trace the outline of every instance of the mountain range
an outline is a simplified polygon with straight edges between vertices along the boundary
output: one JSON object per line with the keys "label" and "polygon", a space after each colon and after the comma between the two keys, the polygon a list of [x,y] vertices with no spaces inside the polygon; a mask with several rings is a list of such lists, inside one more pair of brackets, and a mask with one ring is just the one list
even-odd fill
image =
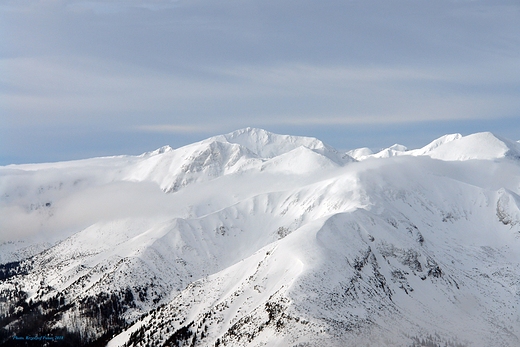
{"label": "mountain range", "polygon": [[273,134],[261,129],[247,128],[175,149],[167,146],[138,156],[118,156],[55,163],[0,166],[0,346],[31,345],[46,339],[51,346],[449,346],[520,346],[520,143],[488,133],[446,135],[421,148],[410,150],[400,144],[375,152],[367,148],[341,152],[315,138]]}

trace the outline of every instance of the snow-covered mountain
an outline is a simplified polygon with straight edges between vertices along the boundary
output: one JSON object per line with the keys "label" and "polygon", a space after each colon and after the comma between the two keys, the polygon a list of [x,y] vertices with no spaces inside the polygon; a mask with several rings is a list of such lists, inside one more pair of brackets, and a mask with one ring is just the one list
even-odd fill
{"label": "snow-covered mountain", "polygon": [[161,346],[520,346],[520,144],[488,133],[444,136],[419,149],[409,150],[398,144],[376,153],[364,148],[342,153],[316,139],[275,134],[259,129],[246,128],[176,149],[166,147],[138,156],[122,156],[46,164],[0,166],[0,288],[0,344],[13,345],[26,342],[25,337],[47,336],[60,345]]}

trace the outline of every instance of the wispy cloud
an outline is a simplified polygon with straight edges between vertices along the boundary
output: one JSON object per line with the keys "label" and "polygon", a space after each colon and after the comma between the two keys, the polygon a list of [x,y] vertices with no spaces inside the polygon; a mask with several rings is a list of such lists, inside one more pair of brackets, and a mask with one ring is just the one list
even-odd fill
{"label": "wispy cloud", "polygon": [[[105,62],[78,59],[74,65],[43,59],[20,58],[2,60],[2,64],[11,72],[9,77],[0,77],[0,83],[9,91],[2,93],[9,111],[17,115],[11,122],[22,124],[54,121],[71,122],[77,117],[91,116],[85,121],[92,121],[109,115],[118,122],[126,122],[130,113],[141,113],[143,118],[133,120],[138,128],[145,131],[165,131],[169,132],[208,131],[208,124],[231,123],[238,116],[238,121],[251,116],[250,121],[270,123],[271,118],[284,125],[293,123],[348,124],[439,120],[444,119],[490,118],[509,113],[520,106],[516,95],[494,91],[498,73],[504,75],[502,81],[513,80],[517,71],[505,68],[487,79],[483,74],[474,75],[472,71],[459,70],[449,67],[444,70],[395,67],[379,67],[317,66],[297,63],[278,66],[244,66],[231,68],[201,70],[198,75],[162,74],[158,71],[129,65],[119,66]],[[198,125],[160,125],[165,124],[186,124],[185,116],[189,114]],[[151,125],[140,126],[147,123],[147,118],[158,114]],[[171,123],[176,114],[183,118]],[[220,119],[211,122],[217,113]]]}
{"label": "wispy cloud", "polygon": [[188,125],[166,124],[159,124],[157,125],[143,125],[135,126],[134,129],[140,131],[148,132],[165,133],[209,133],[215,129],[211,128],[200,125]]}
{"label": "wispy cloud", "polygon": [[0,4],[0,29],[10,33],[0,37],[0,44],[6,48],[0,56],[0,121],[6,133],[3,152],[16,151],[20,146],[7,139],[15,130],[22,134],[27,133],[27,127],[97,129],[110,132],[132,129],[147,136],[172,133],[183,134],[227,131],[245,126],[294,125],[321,125],[331,127],[365,124],[399,124],[476,119],[494,120],[517,116],[520,108],[520,42],[519,5],[510,3],[506,6],[485,1],[465,1],[419,2],[408,0],[333,1],[318,3],[308,0],[298,2],[266,0],[260,3],[247,1],[114,1],[38,0],[21,2],[12,0]]}

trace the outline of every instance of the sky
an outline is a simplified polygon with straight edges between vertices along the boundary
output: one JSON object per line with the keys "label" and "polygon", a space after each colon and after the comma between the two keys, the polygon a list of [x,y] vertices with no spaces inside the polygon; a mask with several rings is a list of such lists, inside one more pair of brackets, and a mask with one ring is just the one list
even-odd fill
{"label": "sky", "polygon": [[380,149],[399,143],[411,148],[418,148],[447,133],[468,134],[486,130],[513,140],[520,140],[520,2],[493,0],[331,0],[321,1],[269,0],[259,1],[237,0],[108,0],[104,1],[48,0],[3,0],[0,4],[0,165],[69,160],[100,156],[143,153],[167,145],[178,147],[213,136],[249,126],[284,134],[313,136],[341,150],[365,147]]}

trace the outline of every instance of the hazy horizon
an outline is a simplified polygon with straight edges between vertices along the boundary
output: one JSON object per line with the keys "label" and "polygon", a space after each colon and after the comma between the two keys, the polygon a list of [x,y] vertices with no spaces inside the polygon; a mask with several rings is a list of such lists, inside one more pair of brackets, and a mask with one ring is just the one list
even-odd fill
{"label": "hazy horizon", "polygon": [[513,1],[464,1],[446,0],[427,3],[408,0],[382,1],[330,1],[325,3],[281,1],[244,2],[170,1],[116,1],[34,0],[21,2],[10,0],[0,5],[0,65],[0,164],[59,161],[109,155],[138,154],[167,145],[177,147],[249,126],[283,134],[313,136],[339,149],[352,149],[360,147],[383,148],[399,143],[411,148],[417,148],[444,134],[489,131],[512,140],[520,140],[520,64],[520,4]]}

